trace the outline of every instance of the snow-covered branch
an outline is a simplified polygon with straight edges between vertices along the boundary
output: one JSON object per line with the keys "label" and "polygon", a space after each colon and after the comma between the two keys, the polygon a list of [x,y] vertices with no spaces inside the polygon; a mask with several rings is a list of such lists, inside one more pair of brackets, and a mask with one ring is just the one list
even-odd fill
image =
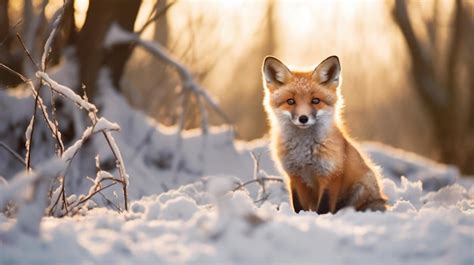
{"label": "snow-covered branch", "polygon": [[41,70],[44,71],[46,70],[46,62],[51,49],[52,44],[56,36],[62,19],[64,15],[66,6],[68,3],[68,1],[65,1],[61,9],[57,11],[58,15],[54,21],[50,35],[49,35],[44,47],[43,52],[41,59]]}
{"label": "snow-covered branch", "polygon": [[[182,86],[180,115],[177,126],[177,138],[175,154],[172,167],[172,172],[176,176],[182,155],[181,144],[181,133],[184,128],[184,124],[187,106],[189,102],[189,94],[194,94],[201,116],[201,120],[200,124],[202,129],[203,137],[207,135],[209,124],[207,109],[204,103],[208,104],[226,123],[230,124],[230,120],[221,109],[218,104],[196,80],[187,67],[176,58],[164,47],[160,43],[144,40],[137,34],[126,31],[122,29],[117,25],[113,24],[106,37],[104,44],[105,47],[111,47],[114,45],[124,43],[130,43],[134,45],[139,45],[157,58],[161,60],[166,64],[172,66],[178,73]],[[207,142],[204,137],[203,143]]]}
{"label": "snow-covered branch", "polygon": [[140,46],[167,64],[175,68],[180,77],[183,89],[191,91],[205,100],[209,105],[226,123],[231,124],[230,120],[220,108],[217,103],[207,92],[203,87],[198,84],[192,74],[187,67],[171,54],[169,53],[167,49],[160,44],[155,42],[144,40],[136,34],[122,30],[118,25],[114,24],[109,31],[105,40],[104,45],[106,47],[111,47],[114,45],[124,43],[132,43]]}
{"label": "snow-covered branch", "polygon": [[95,134],[99,132],[104,132],[108,133],[111,131],[118,131],[120,128],[117,124],[109,122],[108,120],[104,118],[100,118],[93,126],[87,127],[87,128],[84,132],[81,138],[68,148],[66,149],[61,158],[63,160],[69,162],[72,160],[78,151],[82,146],[85,140],[89,138],[94,134]]}
{"label": "snow-covered branch", "polygon": [[42,78],[50,87],[52,89],[57,93],[67,98],[75,103],[82,108],[86,109],[89,112],[97,113],[97,108],[91,103],[90,103],[82,98],[78,95],[71,89],[65,86],[58,83],[49,77],[49,75],[44,72],[40,71],[39,70],[36,74],[37,78]]}

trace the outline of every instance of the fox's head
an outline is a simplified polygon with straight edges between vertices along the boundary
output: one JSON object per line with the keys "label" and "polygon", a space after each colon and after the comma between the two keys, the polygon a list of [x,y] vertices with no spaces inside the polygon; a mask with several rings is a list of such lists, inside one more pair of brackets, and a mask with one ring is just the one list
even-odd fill
{"label": "fox's head", "polygon": [[263,72],[265,92],[265,100],[264,104],[272,119],[276,119],[279,124],[288,124],[297,128],[304,129],[312,127],[323,127],[327,128],[334,120],[336,113],[336,105],[338,97],[337,91],[340,83],[341,68],[338,57],[334,56],[329,57],[323,61],[313,71],[292,71],[279,60],[274,57],[269,56],[264,59],[263,68]]}

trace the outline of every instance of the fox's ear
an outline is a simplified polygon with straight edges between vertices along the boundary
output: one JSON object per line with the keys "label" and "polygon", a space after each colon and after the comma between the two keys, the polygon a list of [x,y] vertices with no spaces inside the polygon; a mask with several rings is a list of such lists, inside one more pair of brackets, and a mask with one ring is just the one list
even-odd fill
{"label": "fox's ear", "polygon": [[265,80],[267,84],[282,85],[286,83],[289,79],[291,75],[292,75],[290,70],[279,60],[276,58],[271,56],[267,56],[264,60],[262,69]]}
{"label": "fox's ear", "polygon": [[337,56],[330,56],[318,65],[313,72],[312,77],[318,83],[327,85],[332,87],[333,86],[337,87],[339,84],[341,69],[339,60]]}

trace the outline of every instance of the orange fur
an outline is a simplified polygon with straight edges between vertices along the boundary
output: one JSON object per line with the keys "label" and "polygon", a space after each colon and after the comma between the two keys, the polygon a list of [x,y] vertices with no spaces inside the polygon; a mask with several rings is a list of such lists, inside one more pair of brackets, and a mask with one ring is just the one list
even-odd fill
{"label": "orange fur", "polygon": [[340,78],[340,65],[337,57],[333,56],[325,60],[312,71],[291,71],[280,61],[273,57],[267,57],[264,62],[263,69],[265,93],[264,105],[271,122],[272,148],[274,159],[281,172],[288,177],[288,188],[291,202],[295,210],[315,211],[319,213],[336,212],[341,208],[349,206],[361,211],[369,209],[374,210],[386,210],[386,199],[381,190],[378,182],[379,174],[376,168],[367,158],[363,157],[345,131],[340,116],[342,105],[342,97],[339,92]]}

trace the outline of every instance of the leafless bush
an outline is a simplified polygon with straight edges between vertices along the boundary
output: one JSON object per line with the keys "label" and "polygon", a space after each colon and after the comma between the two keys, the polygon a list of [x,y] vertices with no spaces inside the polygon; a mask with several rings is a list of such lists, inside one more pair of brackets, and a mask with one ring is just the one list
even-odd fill
{"label": "leafless bush", "polygon": [[260,197],[255,200],[255,203],[261,203],[268,199],[268,198],[270,194],[266,192],[265,182],[272,181],[279,182],[283,182],[283,179],[274,177],[269,177],[266,172],[260,169],[260,154],[257,155],[253,152],[251,152],[252,159],[254,163],[254,168],[253,179],[248,181],[244,183],[240,183],[238,186],[233,189],[233,191],[236,191],[243,188],[248,185],[254,183],[258,183],[261,188],[262,192],[260,196]]}
{"label": "leafless bush", "polygon": [[[13,203],[19,206],[18,214],[17,227],[32,234],[37,234],[40,220],[43,215],[47,214],[56,216],[73,215],[79,212],[86,203],[97,194],[103,196],[102,191],[116,184],[120,184],[123,190],[124,210],[128,210],[128,176],[120,150],[110,132],[118,131],[120,127],[97,114],[98,110],[96,106],[88,101],[86,96],[82,97],[76,94],[72,89],[57,82],[46,73],[46,67],[52,44],[57,33],[67,3],[65,3],[55,20],[50,34],[45,44],[41,59],[41,64],[37,64],[19,34],[18,39],[21,43],[31,63],[35,69],[36,80],[31,80],[5,65],[0,64],[2,68],[17,76],[29,86],[35,99],[35,106],[33,114],[25,133],[26,139],[26,155],[24,160],[13,150],[4,144],[0,145],[25,165],[25,172],[18,174],[5,186],[0,186],[0,210],[5,208],[6,204]],[[86,195],[67,194],[65,187],[67,172],[74,158],[83,145],[85,141],[97,133],[102,134],[106,141],[115,159],[119,176],[114,176],[110,173],[101,169],[99,165],[98,156],[96,157],[97,173],[92,185]],[[53,110],[49,111],[40,94],[40,88],[49,88],[53,96],[58,95],[75,104],[80,110],[84,110],[89,118],[90,124],[83,132],[82,136],[71,145],[65,148],[54,112],[54,105]],[[31,153],[33,146],[34,136],[33,132],[37,123],[38,108],[55,142],[55,156],[46,159],[34,166],[31,163]],[[122,207],[114,204],[117,211],[122,211]],[[51,179],[56,179],[56,184],[51,185]],[[31,222],[27,219],[36,219]]]}

